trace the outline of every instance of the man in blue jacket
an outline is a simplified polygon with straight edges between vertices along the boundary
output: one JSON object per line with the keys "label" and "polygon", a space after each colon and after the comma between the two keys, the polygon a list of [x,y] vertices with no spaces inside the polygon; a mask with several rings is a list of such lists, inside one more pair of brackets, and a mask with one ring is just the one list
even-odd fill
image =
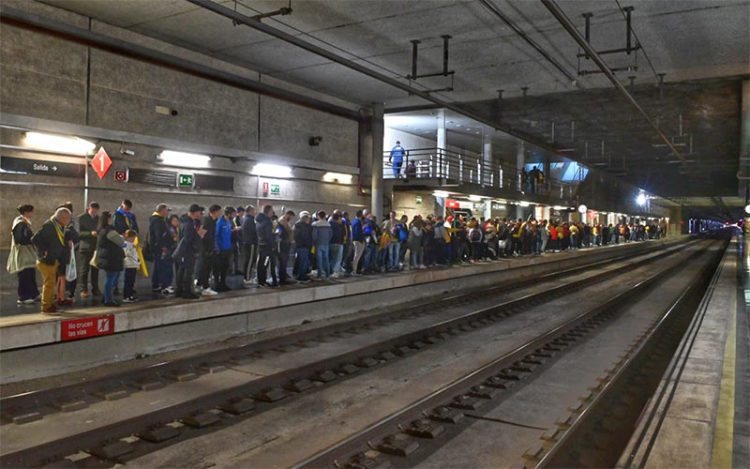
{"label": "man in blue jacket", "polygon": [[[262,213],[258,214],[255,220],[256,224],[256,231],[258,239],[258,249],[259,253],[258,260],[258,285],[264,287],[269,287],[273,288],[278,287],[276,271],[274,251],[275,237],[273,230],[273,224],[271,218],[274,214],[274,210],[272,205],[264,205]],[[268,283],[267,274],[269,270],[272,278],[272,282]]]}
{"label": "man in blue jacket", "polygon": [[234,249],[233,234],[235,230],[234,219],[236,211],[233,207],[227,206],[224,210],[224,216],[217,220],[215,229],[216,233],[215,239],[217,256],[215,277],[216,285],[216,292],[223,292],[231,290],[226,283],[227,274],[230,266],[230,262]]}
{"label": "man in blue jacket", "polygon": [[139,229],[136,217],[132,210],[133,202],[125,198],[121,203],[120,207],[114,212],[112,224],[117,232],[122,235],[128,230],[131,229],[137,233],[139,233]]}
{"label": "man in blue jacket", "polygon": [[394,177],[398,179],[400,177],[401,167],[402,167],[405,154],[405,149],[401,146],[400,141],[397,141],[395,145],[390,152],[389,161],[392,165]]}

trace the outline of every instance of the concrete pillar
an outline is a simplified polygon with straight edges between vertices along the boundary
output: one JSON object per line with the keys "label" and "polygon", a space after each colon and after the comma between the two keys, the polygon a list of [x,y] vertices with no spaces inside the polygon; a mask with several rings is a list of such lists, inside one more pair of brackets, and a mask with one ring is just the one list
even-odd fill
{"label": "concrete pillar", "polygon": [[383,165],[384,111],[384,107],[382,103],[375,103],[373,106],[372,126],[372,167],[371,190],[371,202],[373,215],[377,217],[378,222],[382,221],[383,211]]}
{"label": "concrete pillar", "polygon": [[445,109],[439,109],[437,119],[437,132],[436,136],[437,144],[437,148],[444,150],[448,149],[447,148],[447,135],[446,130]]}
{"label": "concrete pillar", "polygon": [[[740,150],[740,174],[750,178],[750,80],[746,79],[742,83],[741,110]],[[740,192],[739,196],[743,197],[747,200],[750,195],[749,179],[741,180],[738,188]]]}

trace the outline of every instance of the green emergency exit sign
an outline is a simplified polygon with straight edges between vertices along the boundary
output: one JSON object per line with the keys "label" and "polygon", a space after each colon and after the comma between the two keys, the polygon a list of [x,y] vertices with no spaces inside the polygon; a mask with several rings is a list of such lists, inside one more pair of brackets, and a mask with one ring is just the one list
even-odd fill
{"label": "green emergency exit sign", "polygon": [[281,192],[279,184],[271,184],[270,187],[270,191],[272,195],[280,195]]}
{"label": "green emergency exit sign", "polygon": [[187,187],[191,188],[194,187],[194,175],[192,174],[178,174],[178,187]]}

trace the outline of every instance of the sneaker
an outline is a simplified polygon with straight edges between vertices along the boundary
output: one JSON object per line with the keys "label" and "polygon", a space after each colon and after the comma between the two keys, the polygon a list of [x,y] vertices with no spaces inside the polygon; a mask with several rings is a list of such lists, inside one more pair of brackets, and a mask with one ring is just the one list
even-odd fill
{"label": "sneaker", "polygon": [[123,301],[123,303],[133,303],[137,301],[137,298],[136,298],[132,296],[130,297],[125,298],[121,301]]}
{"label": "sneaker", "polygon": [[162,289],[158,287],[154,288],[152,288],[152,292],[154,293],[158,293],[162,292]]}
{"label": "sneaker", "polygon": [[80,294],[81,298],[83,299],[88,298],[92,295],[91,294],[88,290],[82,290]]}
{"label": "sneaker", "polygon": [[23,303],[29,305],[33,304],[37,301],[35,299],[31,298],[29,299],[23,300]]}
{"label": "sneaker", "polygon": [[257,282],[254,280],[249,280],[245,279],[244,281],[243,279],[243,285],[246,286],[251,286]]}
{"label": "sneaker", "polygon": [[167,294],[174,294],[175,292],[175,290],[173,286],[168,286],[162,290],[162,293],[167,292]]}
{"label": "sneaker", "polygon": [[207,288],[202,290],[201,295],[206,296],[214,296],[218,295],[218,292],[215,291],[210,288]]}

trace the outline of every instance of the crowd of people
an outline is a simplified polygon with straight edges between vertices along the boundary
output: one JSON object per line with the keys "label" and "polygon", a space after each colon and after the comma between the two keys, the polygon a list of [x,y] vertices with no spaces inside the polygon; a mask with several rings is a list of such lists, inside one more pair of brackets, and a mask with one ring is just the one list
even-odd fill
{"label": "crowd of people", "polygon": [[[532,255],[663,237],[666,233],[666,225],[618,224],[598,225],[529,219],[482,219],[458,214],[409,217],[391,212],[381,221],[365,209],[352,214],[340,210],[296,213],[290,210],[276,215],[273,205],[264,205],[258,213],[255,206],[231,207],[191,205],[184,215],[171,214],[168,204],[157,204],[144,230],[140,228],[130,200],[124,200],[115,211],[102,211],[98,203],[92,201],[83,213],[74,218],[72,203],[61,204],[36,232],[32,228],[33,205],[21,205],[12,226],[12,242],[7,271],[18,275],[18,304],[32,304],[40,300],[43,313],[53,313],[80,298],[100,297],[105,306],[119,307],[120,281],[122,276],[122,303],[138,301],[135,285],[138,272],[150,277],[153,294],[191,299],[216,295],[231,289],[227,281],[230,275],[242,276],[242,287],[255,286],[273,288],[286,284],[425,268],[486,261],[509,256]],[[42,276],[42,293],[37,288],[36,269]],[[99,285],[100,270],[104,278],[104,286]]]}

